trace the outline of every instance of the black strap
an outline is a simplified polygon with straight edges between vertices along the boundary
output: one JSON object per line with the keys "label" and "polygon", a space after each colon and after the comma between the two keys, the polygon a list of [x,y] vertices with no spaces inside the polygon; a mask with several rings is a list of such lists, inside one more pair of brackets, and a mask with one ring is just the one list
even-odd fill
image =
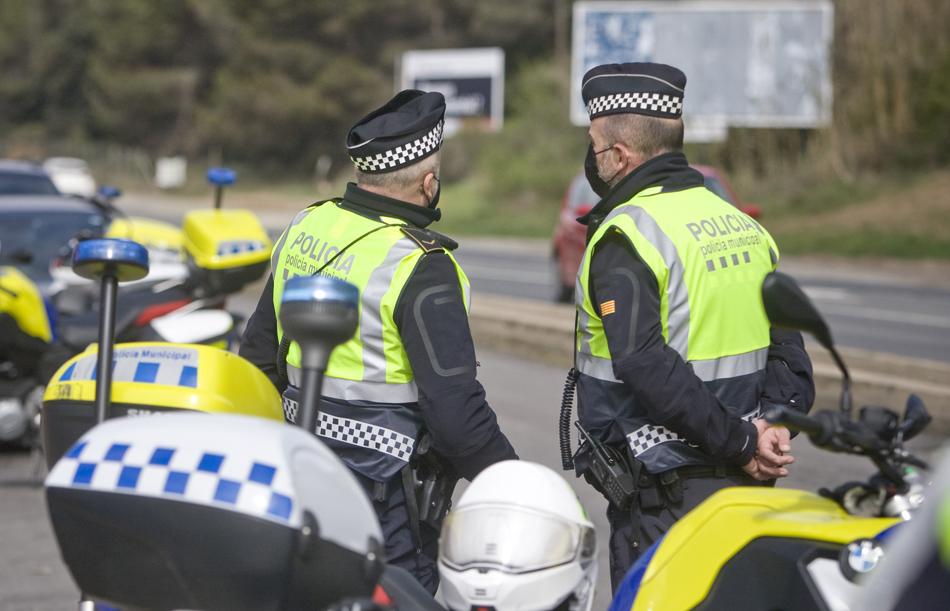
{"label": "black strap", "polygon": [[416,496],[413,468],[408,464],[402,468],[401,473],[404,492],[411,536],[417,553],[420,553],[422,549],[422,543],[420,525],[420,514]]}

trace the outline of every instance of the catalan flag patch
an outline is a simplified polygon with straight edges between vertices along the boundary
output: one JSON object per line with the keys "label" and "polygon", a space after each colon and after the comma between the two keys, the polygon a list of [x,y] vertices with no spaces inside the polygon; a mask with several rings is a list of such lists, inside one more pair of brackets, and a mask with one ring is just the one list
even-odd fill
{"label": "catalan flag patch", "polygon": [[615,300],[609,300],[600,304],[600,311],[602,317],[611,314],[615,313],[616,307]]}

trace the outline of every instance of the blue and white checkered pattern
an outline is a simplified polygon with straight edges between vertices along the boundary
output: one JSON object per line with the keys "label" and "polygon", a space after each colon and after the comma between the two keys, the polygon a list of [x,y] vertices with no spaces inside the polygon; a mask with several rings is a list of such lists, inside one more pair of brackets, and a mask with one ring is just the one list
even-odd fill
{"label": "blue and white checkered pattern", "polygon": [[294,519],[294,496],[291,490],[291,481],[286,469],[281,469],[267,461],[255,460],[243,455],[236,455],[156,444],[98,443],[82,440],[70,449],[56,465],[47,481],[47,485],[87,489],[177,500],[227,509],[286,524]]}
{"label": "blue and white checkered pattern", "polygon": [[605,112],[622,109],[635,109],[648,110],[668,115],[673,118],[681,115],[683,104],[682,97],[655,93],[622,93],[593,98],[588,103],[587,107],[589,116],[593,118]]}
{"label": "blue and white checkered pattern", "polygon": [[[112,374],[114,382],[133,382],[197,388],[198,374],[198,354],[193,348],[155,348],[119,349],[114,353]],[[59,377],[59,382],[96,380],[97,374],[97,354],[91,354],[78,359],[69,365]]]}
{"label": "blue and white checkered pattern", "polygon": [[430,153],[438,147],[442,141],[444,121],[440,121],[435,127],[422,137],[384,152],[369,156],[361,157],[351,154],[351,159],[359,170],[366,172],[381,172],[393,170],[408,165]]}
{"label": "blue and white checkered pattern", "polygon": [[236,255],[245,253],[262,251],[266,249],[266,245],[262,241],[248,240],[235,240],[231,241],[224,241],[218,244],[216,253],[218,257]]}

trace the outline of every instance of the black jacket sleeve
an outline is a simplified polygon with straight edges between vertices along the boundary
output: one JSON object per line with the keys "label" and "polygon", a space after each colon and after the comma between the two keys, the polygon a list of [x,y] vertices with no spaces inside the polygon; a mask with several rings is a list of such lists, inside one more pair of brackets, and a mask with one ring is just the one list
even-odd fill
{"label": "black jacket sleeve", "polygon": [[273,277],[269,276],[257,306],[246,324],[239,349],[239,355],[257,366],[272,382],[279,392],[283,392],[286,386],[286,381],[280,379],[277,371],[276,358],[278,347],[276,314],[274,310],[273,293]]}
{"label": "black jacket sleeve", "polygon": [[757,438],[755,426],[729,414],[676,351],[669,347],[663,338],[660,317],[660,301],[655,276],[622,234],[615,233],[605,237],[595,250],[591,264],[591,296],[595,307],[606,301],[615,300],[614,313],[602,317],[608,343],[613,360],[614,375],[631,389],[638,403],[645,408],[652,421],[676,432],[717,460],[739,465],[747,463],[755,453]]}
{"label": "black jacket sleeve", "polygon": [[419,392],[419,404],[425,424],[432,437],[433,446],[442,457],[449,461],[461,476],[471,479],[486,467],[499,461],[518,457],[497,423],[496,416],[486,400],[484,389],[476,378],[476,358],[466,312],[454,265],[444,252],[433,252],[422,257],[398,300],[394,316]]}
{"label": "black jacket sleeve", "polygon": [[766,382],[762,398],[763,402],[787,405],[805,413],[809,412],[814,403],[815,393],[812,364],[804,346],[801,334],[796,331],[771,329],[771,343],[768,356]]}

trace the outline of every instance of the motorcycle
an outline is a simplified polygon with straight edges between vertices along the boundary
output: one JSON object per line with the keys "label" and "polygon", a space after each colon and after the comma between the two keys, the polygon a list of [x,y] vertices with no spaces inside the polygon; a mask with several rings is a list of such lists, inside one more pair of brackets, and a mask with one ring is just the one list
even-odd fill
{"label": "motorcycle", "polygon": [[923,504],[926,463],[906,449],[905,443],[923,430],[931,419],[921,399],[911,394],[902,417],[885,407],[862,407],[855,418],[851,405],[850,376],[821,315],[791,277],[774,271],[765,278],[762,291],[764,306],[773,325],[810,332],[830,352],[844,375],[839,409],[808,415],[781,405],[765,406],[764,417],[769,421],[806,434],[815,445],[823,450],[869,457],[878,471],[865,482],[851,482],[816,494],[799,490],[764,487],[735,487],[717,492],[678,522],[637,560],[618,590],[610,610],[673,609],[810,609],[840,611],[852,608],[864,579],[873,573],[885,555],[890,537]]}
{"label": "motorcycle", "polygon": [[[144,275],[144,249],[98,239],[77,249],[75,266],[80,275],[102,277],[103,295],[98,344],[103,350],[74,357],[55,373],[44,398],[44,426],[50,429],[48,457],[60,453],[45,483],[50,520],[65,563],[82,593],[80,610],[88,611],[103,603],[127,609],[255,609],[371,609],[374,601],[404,609],[438,609],[430,596],[406,573],[383,565],[382,535],[369,499],[343,463],[309,431],[315,427],[323,373],[333,347],[352,336],[357,326],[358,291],[349,283],[326,277],[297,278],[288,283],[281,312],[281,325],[302,347],[304,376],[299,427],[284,424],[280,397],[262,372],[236,355],[207,346],[150,342],[113,345],[115,288],[119,279]],[[68,440],[77,420],[91,415],[93,427]]]}
{"label": "motorcycle", "polygon": [[[182,278],[151,280],[144,278],[122,287],[117,307],[115,336],[120,342],[163,341],[206,344],[228,349],[235,346],[240,334],[241,318],[225,309],[227,295],[236,293],[265,274],[269,263],[270,240],[255,215],[248,210],[219,210],[223,185],[234,183],[234,175],[219,170],[209,176],[219,183],[216,209],[189,212],[185,217],[181,234],[185,274]],[[0,305],[0,315],[7,314],[6,323],[12,332],[0,335],[0,442],[38,449],[37,438],[40,429],[40,401],[46,381],[62,363],[96,341],[98,324],[94,308],[101,299],[94,284],[74,284],[43,300],[30,280],[9,267],[0,281],[15,284]],[[15,323],[19,320],[30,326],[32,318],[44,318],[49,333],[40,335]],[[29,314],[15,317],[8,313],[15,309]],[[83,243],[79,240],[70,252]]]}

